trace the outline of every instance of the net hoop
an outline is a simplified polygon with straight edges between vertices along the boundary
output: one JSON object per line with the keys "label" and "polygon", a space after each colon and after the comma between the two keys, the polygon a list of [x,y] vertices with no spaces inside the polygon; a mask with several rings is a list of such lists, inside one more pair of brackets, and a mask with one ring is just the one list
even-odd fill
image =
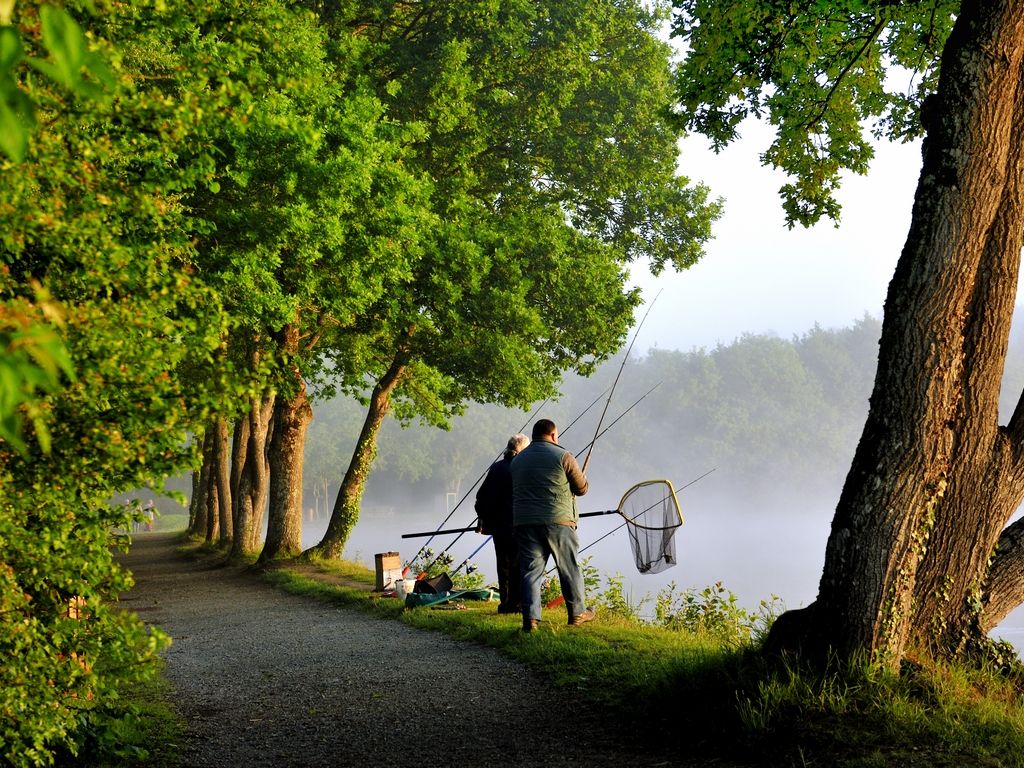
{"label": "net hoop", "polygon": [[[655,479],[641,482],[634,485],[625,492],[620,500],[617,511],[630,525],[647,530],[662,530],[679,527],[683,524],[684,520],[674,487],[669,479]],[[647,511],[646,509],[631,517],[623,511],[624,506],[628,497],[638,490],[651,485],[664,485],[666,489],[665,501],[671,500],[671,504],[677,515],[677,522],[670,525],[650,526],[635,522]]]}
{"label": "net hoop", "polygon": [[674,539],[675,531],[684,523],[674,488],[669,480],[649,480],[637,484],[627,490],[620,501],[618,512],[624,519],[637,569],[642,574],[654,574],[673,566],[677,563]]}

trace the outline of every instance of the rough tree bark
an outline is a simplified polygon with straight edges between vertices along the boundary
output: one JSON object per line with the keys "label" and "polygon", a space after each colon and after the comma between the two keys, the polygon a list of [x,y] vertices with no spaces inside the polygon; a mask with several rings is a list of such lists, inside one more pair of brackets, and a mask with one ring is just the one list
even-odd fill
{"label": "rough tree bark", "polygon": [[219,416],[215,419],[213,431],[212,470],[217,495],[218,535],[218,544],[225,547],[231,543],[233,531],[232,518],[232,501],[230,486],[230,457],[228,428],[226,418]]}
{"label": "rough tree bark", "polygon": [[303,554],[308,557],[338,558],[359,516],[361,499],[367,478],[376,453],[376,441],[380,427],[390,408],[390,399],[394,390],[406,375],[408,363],[407,354],[399,350],[386,372],[377,383],[372,391],[366,416],[351,459],[337,496],[327,528],[321,541]]}
{"label": "rough tree bark", "polygon": [[[187,530],[193,534],[197,531],[196,522],[202,494],[202,468],[192,471],[191,486],[191,495],[189,501],[189,520]],[[204,441],[206,436],[196,436]]]}
{"label": "rough tree bark", "polygon": [[207,474],[208,478],[205,495],[206,519],[206,528],[203,533],[205,541],[209,543],[215,542],[219,533],[219,497],[216,479],[217,470],[216,463],[216,437],[214,429],[207,429],[207,439],[204,443],[204,464],[208,465]]}
{"label": "rough tree bark", "polygon": [[[302,510],[304,449],[308,427],[313,417],[301,371],[295,367],[292,372],[295,380],[296,392],[290,397],[278,396],[273,413],[273,435],[269,448],[270,480],[270,498],[267,537],[258,562],[264,564],[278,558],[295,557],[302,552]],[[291,324],[284,329],[284,349],[293,353],[298,348],[299,330],[297,324]]]}
{"label": "rough tree bark", "polygon": [[275,397],[272,393],[252,401],[249,412],[236,421],[232,455],[232,477],[234,532],[231,555],[235,557],[257,552],[260,546],[262,534],[262,518],[268,494],[269,467],[267,462],[266,449]]}
{"label": "rough tree bark", "polygon": [[199,480],[190,504],[191,510],[191,525],[189,529],[190,535],[207,536],[210,483],[211,474],[208,459],[212,438],[210,430],[206,430],[203,437],[199,475]]}
{"label": "rough tree bark", "polygon": [[1024,58],[1024,2],[965,2],[944,50],[938,91],[926,101],[922,116],[927,135],[909,235],[887,294],[877,373],[866,424],[835,512],[818,597],[811,607],[780,622],[768,646],[800,645],[818,655],[833,649],[844,656],[866,650],[876,659],[893,666],[909,653],[924,650],[946,656],[957,655],[1022,597],[1020,535],[1000,534],[1024,496],[1024,418],[1016,414],[1005,429],[998,425],[998,397],[1015,295],[1024,226],[1021,193],[1022,62]]}

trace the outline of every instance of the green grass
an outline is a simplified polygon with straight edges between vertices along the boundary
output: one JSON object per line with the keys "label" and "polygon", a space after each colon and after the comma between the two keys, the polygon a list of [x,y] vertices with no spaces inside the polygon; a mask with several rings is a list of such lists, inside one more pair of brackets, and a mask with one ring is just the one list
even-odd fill
{"label": "green grass", "polygon": [[85,768],[176,768],[179,763],[179,746],[186,735],[186,724],[173,706],[170,685],[162,675],[134,685],[123,694],[122,707],[132,715],[120,718],[106,738],[114,745],[113,750],[97,744],[87,745],[86,754],[81,754],[74,763]]}
{"label": "green grass", "polygon": [[[748,676],[745,682],[758,682],[745,688],[739,707],[744,728],[754,735],[780,765],[839,765],[854,768],[897,765],[923,768],[965,766],[1024,766],[1024,712],[1021,682],[996,672],[945,665],[906,665],[900,675],[882,673],[863,664],[852,664],[826,675],[812,675],[791,666],[772,671],[762,667],[755,676]],[[797,751],[805,756],[805,762],[786,762],[787,757]]]}

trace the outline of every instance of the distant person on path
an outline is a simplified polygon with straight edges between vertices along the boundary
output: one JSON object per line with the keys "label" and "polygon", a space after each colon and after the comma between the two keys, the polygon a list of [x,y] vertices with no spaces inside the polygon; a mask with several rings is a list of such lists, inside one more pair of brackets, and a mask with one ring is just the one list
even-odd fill
{"label": "distant person on path", "polygon": [[595,611],[585,605],[584,583],[578,560],[578,539],[576,528],[579,517],[575,498],[588,492],[588,482],[572,453],[557,444],[558,435],[557,426],[549,419],[540,419],[533,426],[531,443],[511,461],[514,525],[519,548],[519,558],[522,575],[523,631],[530,632],[536,629],[541,617],[541,585],[548,556],[554,559],[571,626],[578,626],[594,619]]}
{"label": "distant person on path", "polygon": [[521,611],[519,557],[513,522],[511,461],[531,441],[524,434],[517,434],[510,437],[501,458],[492,464],[476,496],[475,507],[479,521],[477,532],[492,536],[498,574],[499,598],[498,613],[517,613]]}

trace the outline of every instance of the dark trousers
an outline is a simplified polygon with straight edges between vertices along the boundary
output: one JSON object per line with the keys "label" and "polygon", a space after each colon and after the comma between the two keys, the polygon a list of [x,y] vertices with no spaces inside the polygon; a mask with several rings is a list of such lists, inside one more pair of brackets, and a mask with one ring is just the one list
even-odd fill
{"label": "dark trousers", "polygon": [[521,595],[521,584],[517,540],[512,530],[493,533],[493,538],[498,576],[498,583],[500,600],[498,610],[502,612],[515,613],[520,611]]}

